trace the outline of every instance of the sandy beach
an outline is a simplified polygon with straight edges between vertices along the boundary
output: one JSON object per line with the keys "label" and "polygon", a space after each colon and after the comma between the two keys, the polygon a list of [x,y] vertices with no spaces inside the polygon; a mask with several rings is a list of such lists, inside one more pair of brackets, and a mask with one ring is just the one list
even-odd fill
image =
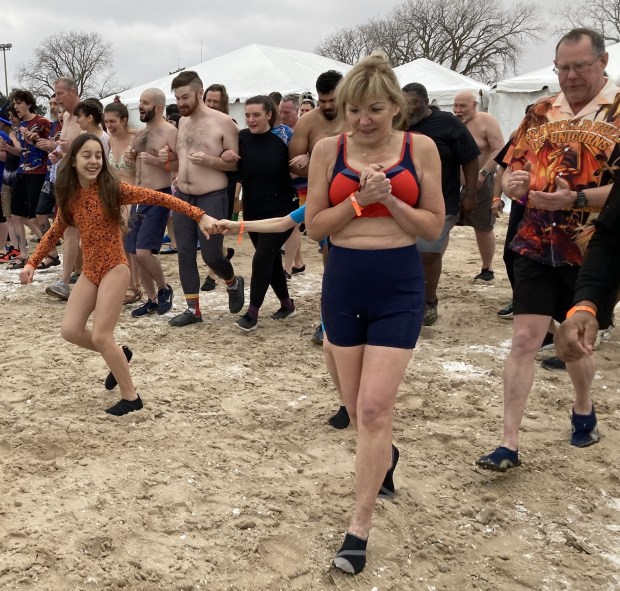
{"label": "sandy beach", "polygon": [[[497,224],[498,248],[494,286],[473,285],[480,264],[472,229],[456,227],[444,262],[438,323],[424,329],[400,390],[395,412],[394,439],[401,453],[394,501],[377,501],[366,570],[354,579],[331,569],[330,560],[339,547],[354,503],[354,430],[333,430],[325,421],[338,407],[337,396],[324,366],[321,349],[309,341],[318,321],[322,266],[316,243],[303,239],[307,271],[294,277],[289,285],[299,313],[287,323],[270,320],[279,303],[269,291],[256,332],[245,334],[234,327],[222,280],[214,291],[200,294],[204,323],[182,328],[169,328],[167,320],[184,309],[175,256],[160,256],[176,295],[172,312],[133,320],[126,306],[117,328],[118,341],[133,348],[132,375],[146,408],[118,419],[102,412],[119,397],[102,387],[107,370],[100,356],[65,343],[59,335],[64,303],[45,296],[44,287],[58,277],[59,267],[37,273],[33,285],[19,286],[19,272],[0,267],[2,337],[0,365],[0,589],[55,591],[102,590],[168,591],[173,590],[509,591],[611,591],[620,589],[620,414],[619,329],[597,350],[594,395],[602,438],[599,444],[581,450],[568,445],[572,389],[568,375],[538,369],[523,425],[521,444],[522,466],[503,475],[477,470],[473,461],[499,444],[502,427],[502,364],[510,344],[512,321],[497,318],[496,312],[512,297],[500,254],[507,218]],[[249,282],[252,246],[247,238],[239,245],[227,238],[236,251],[234,266]]]}

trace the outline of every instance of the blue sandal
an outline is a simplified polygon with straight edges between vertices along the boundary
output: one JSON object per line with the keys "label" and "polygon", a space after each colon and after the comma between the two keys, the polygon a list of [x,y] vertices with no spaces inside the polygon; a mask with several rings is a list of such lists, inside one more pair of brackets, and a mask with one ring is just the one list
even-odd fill
{"label": "blue sandal", "polygon": [[500,446],[491,453],[481,457],[476,460],[475,464],[484,469],[500,472],[506,472],[507,470],[521,465],[518,452],[502,446]]}

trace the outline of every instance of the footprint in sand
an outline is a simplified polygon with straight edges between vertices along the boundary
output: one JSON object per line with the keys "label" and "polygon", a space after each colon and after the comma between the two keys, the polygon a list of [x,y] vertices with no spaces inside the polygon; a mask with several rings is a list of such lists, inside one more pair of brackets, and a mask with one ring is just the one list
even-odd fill
{"label": "footprint in sand", "polygon": [[308,570],[308,565],[305,560],[309,554],[309,548],[306,542],[293,535],[283,535],[269,538],[260,542],[258,550],[259,554],[271,568],[288,578],[292,579],[302,575]]}
{"label": "footprint in sand", "polygon": [[43,448],[36,449],[34,454],[40,459],[44,461],[48,461],[53,460],[59,457],[66,455],[67,451],[59,445],[55,444],[51,444]]}

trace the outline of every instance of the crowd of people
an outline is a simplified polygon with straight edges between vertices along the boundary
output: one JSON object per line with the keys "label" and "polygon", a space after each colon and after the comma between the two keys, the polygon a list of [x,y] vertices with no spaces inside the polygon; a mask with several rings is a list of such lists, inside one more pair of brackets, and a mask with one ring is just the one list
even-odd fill
{"label": "crowd of people", "polygon": [[[58,78],[47,118],[37,114],[35,97],[28,90],[15,90],[0,117],[0,169],[4,168],[0,220],[0,243],[7,246],[1,260],[28,284],[37,270],[62,265],[60,280],[46,287],[48,295],[67,301],[60,332],[67,341],[101,354],[109,369],[105,388],[119,387],[120,400],[106,411],[118,417],[144,407],[128,370],[133,351],[114,342],[114,330],[124,304],[139,303],[130,316],[165,315],[173,307],[173,281],[165,277],[158,256],[166,230],[170,239],[169,252],[177,253],[179,281],[187,309],[168,322],[178,328],[203,321],[199,293],[214,288],[217,277],[226,285],[230,314],[239,314],[245,307],[245,279],[232,266],[233,249],[224,247],[224,236],[248,233],[254,247],[247,309],[233,323],[244,332],[257,330],[260,310],[270,285],[281,305],[270,317],[283,322],[298,312],[287,285],[293,274],[305,272],[300,226],[321,246],[324,259],[320,325],[312,340],[322,344],[326,366],[340,396],[340,409],[328,422],[338,429],[352,424],[356,431],[355,501],[349,527],[332,564],[350,575],[363,571],[376,499],[395,496],[394,472],[401,452],[393,442],[392,423],[397,392],[423,326],[439,322],[437,293],[451,229],[458,224],[474,227],[482,268],[472,281],[484,284],[494,281],[495,223],[508,199],[512,205],[504,258],[514,297],[497,315],[514,321],[513,341],[504,365],[504,431],[499,447],[474,461],[480,468],[503,472],[519,465],[519,429],[534,378],[535,357],[550,333],[556,332],[557,370],[565,367],[574,387],[570,444],[584,448],[599,441],[598,424],[592,400],[593,352],[598,331],[611,325],[620,283],[619,226],[620,183],[615,181],[620,140],[620,88],[604,75],[608,57],[602,37],[591,29],[574,29],[558,40],[555,62],[561,92],[530,105],[519,127],[505,143],[497,119],[479,110],[479,96],[467,90],[456,95],[452,115],[430,104],[427,89],[416,80],[401,88],[388,60],[378,52],[364,58],[345,75],[330,70],[317,78],[317,105],[311,97],[273,92],[246,100],[244,130],[228,114],[228,96],[222,84],[205,87],[197,72],[182,71],[171,82],[177,105],[168,105],[161,89],[144,90],[138,109],[143,128],[131,130],[127,108],[117,99],[104,108],[97,99],[80,99],[74,79]],[[29,254],[26,227],[40,240],[35,252]],[[197,259],[198,249],[209,274],[202,284]],[[62,238],[62,260],[56,248]]]}

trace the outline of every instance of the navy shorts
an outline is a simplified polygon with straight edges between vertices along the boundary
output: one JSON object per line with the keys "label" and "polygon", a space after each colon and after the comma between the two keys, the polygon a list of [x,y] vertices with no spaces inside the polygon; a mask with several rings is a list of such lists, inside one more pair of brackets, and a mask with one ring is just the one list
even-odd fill
{"label": "navy shorts", "polygon": [[[154,254],[158,253],[160,250],[170,211],[166,207],[154,205],[138,205],[137,207],[132,206],[131,212],[128,224],[129,231],[125,239],[125,250],[131,254],[136,254],[136,249],[149,250]],[[170,195],[171,191],[169,187],[160,189],[157,191]]]}
{"label": "navy shorts", "polygon": [[323,278],[322,303],[322,315],[326,333],[330,342],[336,346],[347,347],[365,344],[413,350],[421,329],[425,305],[424,290],[424,276],[421,261],[416,245],[406,247],[376,250],[362,250],[331,246]]}

